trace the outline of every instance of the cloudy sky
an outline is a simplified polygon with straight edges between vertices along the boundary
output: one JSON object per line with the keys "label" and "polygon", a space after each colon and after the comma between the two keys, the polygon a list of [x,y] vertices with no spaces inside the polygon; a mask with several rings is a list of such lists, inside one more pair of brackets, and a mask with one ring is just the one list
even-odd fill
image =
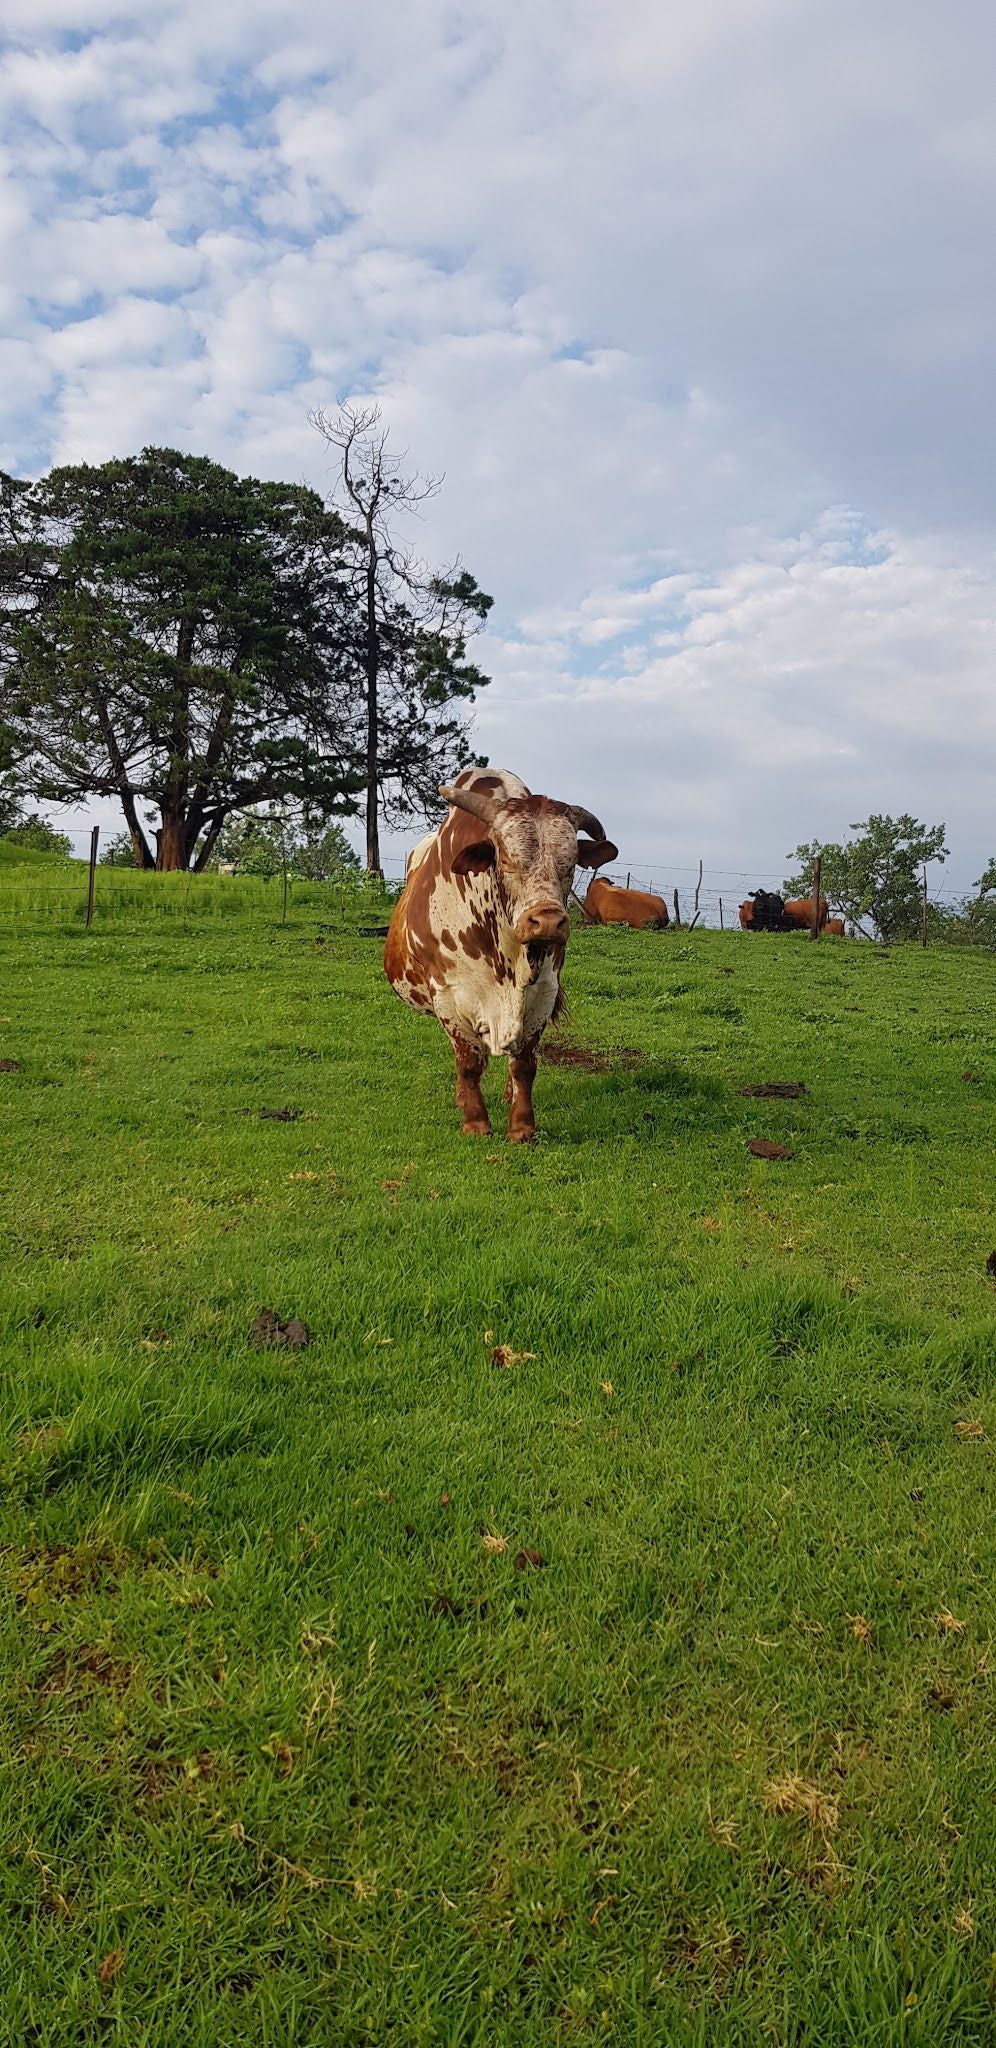
{"label": "cloudy sky", "polygon": [[22,474],[166,441],[262,474],[328,483],[327,455],[307,420],[313,406],[373,394],[414,465],[446,475],[419,537],[430,557],[461,555],[497,603],[478,657],[493,679],[477,714],[480,746],[535,787],[595,808],[635,872],[676,876],[702,856],[710,875],[777,877],[799,838],[836,836],[872,808],[946,820],[952,853],[942,884],[967,887],[996,848],[992,769],[996,739],[993,348],[996,131],[991,109],[996,13],[974,0],[705,0],[685,10],[640,0],[388,0],[366,7],[296,1],[6,0],[9,39],[0,66],[0,465]]}

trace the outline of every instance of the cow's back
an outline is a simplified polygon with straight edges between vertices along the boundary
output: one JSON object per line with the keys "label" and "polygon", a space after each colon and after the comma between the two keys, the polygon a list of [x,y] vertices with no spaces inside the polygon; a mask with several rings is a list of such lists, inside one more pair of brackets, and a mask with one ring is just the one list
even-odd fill
{"label": "cow's back", "polygon": [[[806,899],[790,899],[785,902],[783,915],[788,926],[793,929],[811,929],[813,914],[813,898]],[[826,923],[829,911],[828,900],[822,895],[819,900],[819,924],[821,931]]]}

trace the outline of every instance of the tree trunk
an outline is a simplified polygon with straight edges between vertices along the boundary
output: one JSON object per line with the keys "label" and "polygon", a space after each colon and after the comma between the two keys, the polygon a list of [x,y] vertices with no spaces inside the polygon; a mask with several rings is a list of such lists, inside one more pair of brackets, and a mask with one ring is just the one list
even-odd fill
{"label": "tree trunk", "polygon": [[155,864],[151,849],[138,817],[134,794],[130,785],[124,760],[110,721],[106,704],[95,686],[92,692],[92,700],[117,786],[137,866],[144,870],[152,870]]}
{"label": "tree trunk", "polygon": [[158,872],[183,871],[187,866],[185,823],[182,813],[164,811],[162,826],[157,833],[157,852],[155,865]]}
{"label": "tree trunk", "polygon": [[155,861],[138,817],[134,799],[129,795],[122,793],[121,799],[136,865],[139,869],[150,870],[154,868]]}
{"label": "tree trunk", "polygon": [[162,872],[186,870],[188,863],[186,820],[190,743],[189,689],[195,624],[193,617],[185,611],[178,630],[176,657],[177,674],[173,694],[169,748],[169,763],[164,793],[161,802],[162,825],[157,834],[156,869]]}
{"label": "tree trunk", "polygon": [[198,873],[203,872],[218,837],[225,821],[225,814],[218,814],[209,825],[193,863],[193,872]]}
{"label": "tree trunk", "polygon": [[383,879],[379,846],[378,796],[379,713],[378,694],[378,643],[376,609],[376,583],[377,553],[372,521],[367,521],[366,604],[366,679],[367,701],[366,787],[366,863],[368,874]]}

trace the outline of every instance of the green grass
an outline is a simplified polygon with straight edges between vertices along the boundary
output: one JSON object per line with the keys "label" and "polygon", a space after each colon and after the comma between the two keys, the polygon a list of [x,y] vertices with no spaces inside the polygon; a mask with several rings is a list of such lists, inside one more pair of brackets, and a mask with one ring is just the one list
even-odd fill
{"label": "green grass", "polygon": [[[30,896],[0,884],[0,1054],[20,1063],[1,1077],[4,1679],[0,2010],[9,2040],[71,2048],[77,2043],[546,2048],[548,2044],[991,2044],[995,2031],[992,1695],[996,1338],[991,1281],[996,1022],[987,957],[711,934],[576,933],[568,962],[572,1042],[644,1054],[600,1072],[540,1067],[536,1149],[460,1139],[444,1034],[397,1003],[382,980],[377,941],[317,929],[321,908],[218,883],[172,917],[173,878],[135,878],[88,935],[73,905],[35,921]],[[315,1341],[297,1354],[254,1350],[249,1327],[262,1304],[307,1321]],[[742,1084],[803,1078],[798,1101],[744,1100]],[[790,1145],[790,1163],[751,1159],[753,1134]],[[537,1354],[506,1371],[490,1361],[495,1344]]]}

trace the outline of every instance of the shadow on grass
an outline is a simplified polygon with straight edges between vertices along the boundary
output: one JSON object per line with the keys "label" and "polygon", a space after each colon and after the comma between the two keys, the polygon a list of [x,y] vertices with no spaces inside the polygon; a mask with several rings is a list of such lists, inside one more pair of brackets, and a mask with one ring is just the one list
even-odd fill
{"label": "shadow on grass", "polygon": [[725,1083],[657,1061],[648,1061],[646,1065],[633,1071],[618,1065],[606,1073],[561,1072],[543,1077],[539,1094],[541,1122],[544,1101],[568,1115],[583,1096],[585,1124],[566,1123],[558,1135],[561,1142],[580,1144],[609,1135],[626,1136],[652,1142],[668,1135],[716,1134],[738,1120]]}

